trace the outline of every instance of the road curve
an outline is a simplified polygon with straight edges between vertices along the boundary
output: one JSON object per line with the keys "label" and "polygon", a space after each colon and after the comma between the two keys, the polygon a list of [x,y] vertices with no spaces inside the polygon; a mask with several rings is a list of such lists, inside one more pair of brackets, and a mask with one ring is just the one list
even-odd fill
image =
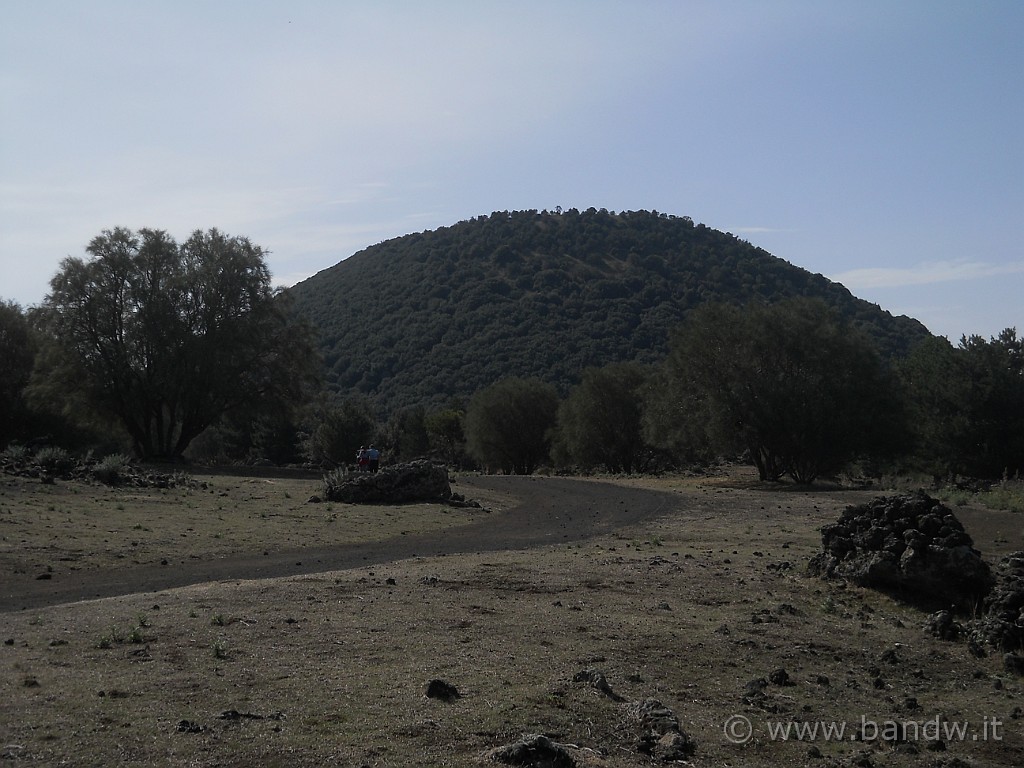
{"label": "road curve", "polygon": [[151,565],[77,572],[42,580],[25,577],[0,586],[0,613],[121,595],[152,592],[213,581],[270,578],[317,573],[396,561],[417,556],[432,556],[520,549],[579,541],[662,516],[675,508],[679,500],[669,493],[625,487],[609,483],[564,478],[508,476],[469,476],[460,478],[457,489],[470,499],[475,489],[503,492],[517,501],[504,512],[482,515],[478,522],[450,529],[349,545],[293,549],[260,553],[241,553],[230,557],[165,566]]}

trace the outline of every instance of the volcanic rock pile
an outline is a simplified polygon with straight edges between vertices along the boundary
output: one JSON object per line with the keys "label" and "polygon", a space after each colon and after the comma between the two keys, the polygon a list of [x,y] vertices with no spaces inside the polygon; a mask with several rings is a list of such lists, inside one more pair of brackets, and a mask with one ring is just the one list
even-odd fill
{"label": "volcanic rock pile", "polygon": [[827,578],[842,578],[861,586],[892,592],[910,601],[970,608],[990,592],[994,581],[990,568],[973,547],[973,541],[954,514],[939,501],[920,491],[914,494],[879,497],[866,504],[847,508],[837,523],[822,527],[823,551],[812,558],[807,569],[811,574]]}

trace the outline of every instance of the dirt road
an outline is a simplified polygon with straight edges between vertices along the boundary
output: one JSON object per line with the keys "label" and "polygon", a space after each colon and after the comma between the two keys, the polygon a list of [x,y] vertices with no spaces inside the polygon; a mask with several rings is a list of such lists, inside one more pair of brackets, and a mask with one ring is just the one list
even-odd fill
{"label": "dirt road", "polygon": [[475,489],[497,491],[517,499],[514,505],[502,513],[482,514],[479,522],[442,531],[398,537],[356,545],[241,553],[229,557],[164,566],[151,565],[99,570],[81,570],[43,580],[24,574],[0,586],[0,612],[18,611],[83,600],[162,590],[212,581],[261,579],[339,570],[421,556],[436,556],[526,548],[577,541],[653,519],[669,512],[680,502],[669,493],[623,487],[607,483],[561,478],[506,476],[471,476],[460,479],[458,490],[471,499]]}

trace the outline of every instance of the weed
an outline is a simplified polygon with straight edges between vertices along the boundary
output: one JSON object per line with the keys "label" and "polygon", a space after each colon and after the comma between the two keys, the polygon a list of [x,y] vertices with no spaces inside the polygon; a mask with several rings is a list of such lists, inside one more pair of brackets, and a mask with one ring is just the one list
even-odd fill
{"label": "weed", "polygon": [[218,638],[213,644],[212,648],[213,656],[217,659],[227,659],[229,655],[229,650],[227,641],[223,638]]}
{"label": "weed", "polygon": [[94,478],[98,481],[111,486],[118,485],[125,481],[130,473],[131,465],[129,457],[123,454],[111,454],[94,464],[91,471]]}
{"label": "weed", "polygon": [[223,614],[217,614],[211,618],[211,625],[216,626],[226,626],[226,621]]}

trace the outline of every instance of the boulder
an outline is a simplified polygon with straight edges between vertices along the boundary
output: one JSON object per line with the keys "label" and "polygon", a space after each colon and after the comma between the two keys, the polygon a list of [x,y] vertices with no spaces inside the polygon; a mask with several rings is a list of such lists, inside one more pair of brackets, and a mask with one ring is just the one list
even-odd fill
{"label": "boulder", "polygon": [[485,759],[502,764],[530,768],[573,768],[576,763],[567,745],[560,744],[541,734],[527,735],[517,742],[492,750],[485,755]]}
{"label": "boulder", "polygon": [[879,497],[866,504],[847,508],[837,522],[822,527],[823,551],[812,558],[808,566],[808,573],[826,578],[843,578],[857,585],[891,592],[915,602],[952,604],[968,608],[989,593],[993,583],[992,571],[973,546],[973,541],[951,510],[923,492],[913,494]]}
{"label": "boulder", "polygon": [[995,584],[982,604],[981,615],[968,623],[966,630],[968,641],[978,646],[992,646],[1002,651],[1017,651],[1024,647],[1024,552],[1019,551],[1002,558],[995,570]]}
{"label": "boulder", "polygon": [[387,466],[376,472],[335,473],[324,478],[325,498],[330,501],[357,504],[393,504],[419,502],[444,502],[451,498],[452,494],[446,466],[426,460],[418,460],[412,462]]}

